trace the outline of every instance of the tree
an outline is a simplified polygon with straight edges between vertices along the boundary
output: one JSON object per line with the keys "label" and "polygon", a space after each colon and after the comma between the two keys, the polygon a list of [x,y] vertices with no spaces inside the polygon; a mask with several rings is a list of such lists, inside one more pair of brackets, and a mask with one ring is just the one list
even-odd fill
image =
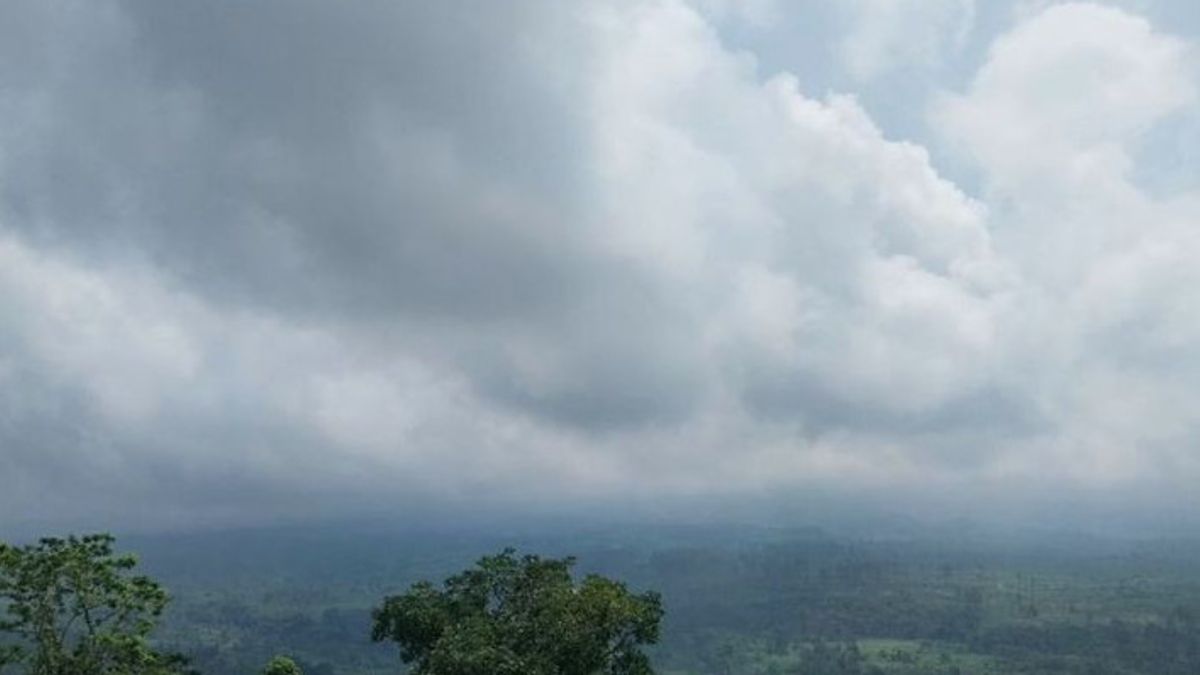
{"label": "tree", "polygon": [[148,638],[169,599],[165,591],[149,577],[132,574],[137,562],[133,556],[113,554],[113,536],[101,534],[78,537],[42,539],[38,544],[21,547],[0,544],[0,638],[5,638],[0,646],[0,668],[13,664],[26,675],[160,675],[183,672],[185,661],[181,656],[161,654],[150,647]]}
{"label": "tree", "polygon": [[302,675],[302,671],[298,665],[290,658],[283,656],[275,656],[267,665],[263,671],[263,675]]}
{"label": "tree", "polygon": [[623,583],[592,574],[577,583],[571,574],[574,558],[546,559],[531,555],[518,558],[511,548],[479,560],[474,567],[446,580],[441,590],[426,581],[415,584],[403,595],[388,597],[374,612],[373,640],[397,642],[403,662],[415,664],[414,675],[650,675],[654,672],[640,646],[657,643],[662,610],[658,593],[632,594]]}
{"label": "tree", "polygon": [[793,672],[797,675],[867,675],[881,672],[877,667],[865,665],[865,660],[856,643],[851,641],[841,645],[832,645],[818,638],[802,650],[799,664]]}

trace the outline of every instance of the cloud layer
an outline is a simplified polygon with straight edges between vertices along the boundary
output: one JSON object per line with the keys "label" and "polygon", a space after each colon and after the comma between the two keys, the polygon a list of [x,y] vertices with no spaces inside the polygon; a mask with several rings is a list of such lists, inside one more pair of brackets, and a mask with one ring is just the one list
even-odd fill
{"label": "cloud layer", "polygon": [[[1196,478],[1200,359],[1200,203],[1189,171],[1160,148],[1197,121],[1195,45],[1122,8],[1088,3],[1018,5],[1000,19],[977,16],[972,2],[920,3],[931,14],[916,35],[894,19],[896,3],[854,2],[826,44],[847,94],[810,90],[805,75],[767,69],[749,44],[798,9],[783,5],[653,0],[601,3],[203,2],[16,0],[0,12],[0,525],[85,518],[173,524],[425,507],[546,509],[819,492],[901,499],[899,508],[1003,510],[1032,499],[1130,499],[1187,510]],[[892,76],[921,81],[891,112],[866,108]],[[885,130],[916,115],[925,121],[909,141]]]}

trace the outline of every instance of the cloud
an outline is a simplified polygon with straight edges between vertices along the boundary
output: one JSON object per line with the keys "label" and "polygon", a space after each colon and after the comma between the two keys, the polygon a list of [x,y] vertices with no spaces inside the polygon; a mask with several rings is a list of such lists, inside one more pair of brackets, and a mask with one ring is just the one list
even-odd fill
{"label": "cloud", "polygon": [[972,27],[975,15],[975,0],[853,0],[844,5],[850,27],[839,48],[847,69],[854,78],[861,81],[870,80],[903,68],[935,68],[964,44]]}
{"label": "cloud", "polygon": [[983,165],[996,190],[1021,190],[1022,199],[1031,197],[1036,184],[1061,199],[1076,199],[1081,191],[1121,181],[1129,168],[1132,145],[1156,123],[1196,102],[1194,56],[1187,42],[1155,31],[1144,18],[1095,4],[1071,3],[1052,6],[1032,16],[993,43],[986,63],[981,67],[965,96],[948,98],[938,114],[947,131],[973,159]]}
{"label": "cloud", "polygon": [[[185,7],[129,0],[103,3],[19,2],[6,5],[0,45],[23,56],[0,61],[0,403],[0,508],[14,522],[92,517],[176,524],[436,506],[553,508],[817,491],[904,495],[914,505],[988,489],[1010,501],[1037,485],[1148,490],[1197,473],[1186,447],[1194,356],[1195,197],[1154,198],[1134,181],[1138,138],[1157,123],[1193,106],[1190,47],[1127,12],[1076,3],[1033,12],[997,40],[965,90],[942,92],[932,114],[939,141],[979,167],[985,190],[973,197],[939,172],[922,144],[890,139],[856,96],[807,93],[792,74],[765,72],[750,50],[728,48],[714,22],[754,6],[650,0],[602,5],[214,2]],[[957,4],[909,42],[879,31],[877,7],[854,23],[864,79],[899,61],[928,68],[970,6]]]}
{"label": "cloud", "polygon": [[1021,360],[1045,376],[1029,383],[1030,395],[1041,397],[1060,425],[1052,443],[1063,465],[1053,468],[1080,480],[1119,483],[1195,470],[1188,436],[1195,430],[1184,408],[1194,401],[1178,379],[1195,367],[1195,355],[1184,345],[1200,322],[1178,303],[1189,297],[1200,250],[1188,224],[1196,218],[1195,186],[1175,196],[1159,199],[1136,182],[1135,163],[1141,141],[1156,126],[1196,104],[1194,49],[1188,42],[1155,30],[1146,20],[1119,10],[1092,4],[1072,3],[1043,8],[993,43],[988,59],[964,94],[944,98],[935,114],[950,144],[981,167],[989,197],[996,250],[1019,271],[1029,303],[1017,320],[1035,321],[1025,329],[1040,342]]}

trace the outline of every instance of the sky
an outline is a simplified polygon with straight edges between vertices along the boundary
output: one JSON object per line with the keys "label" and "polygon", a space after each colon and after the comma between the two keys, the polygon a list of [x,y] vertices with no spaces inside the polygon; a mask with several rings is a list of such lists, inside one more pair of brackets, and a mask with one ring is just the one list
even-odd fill
{"label": "sky", "polygon": [[1200,7],[1191,1],[1059,2],[1017,0],[671,0],[440,2],[273,0],[8,0],[0,5],[0,526],[173,528],[334,517],[582,513],[704,518],[737,511],[803,520],[824,504],[867,505],[917,517],[1040,518],[1059,512],[1097,520],[1134,512],[1172,522],[1200,522],[1200,428]]}

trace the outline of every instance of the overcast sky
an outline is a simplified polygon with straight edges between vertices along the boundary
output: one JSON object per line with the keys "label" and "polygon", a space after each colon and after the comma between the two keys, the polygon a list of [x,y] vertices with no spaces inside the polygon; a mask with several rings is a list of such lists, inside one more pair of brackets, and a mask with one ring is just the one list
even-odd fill
{"label": "overcast sky", "polygon": [[1192,0],[1088,3],[982,0],[631,0],[601,1],[7,0],[0,5],[0,525],[87,523],[153,527],[430,510],[555,513],[594,508],[663,513],[676,505],[761,503],[813,496],[890,504],[896,511],[986,516],[1051,508],[1146,509],[1185,518],[1200,513],[1200,14]]}

